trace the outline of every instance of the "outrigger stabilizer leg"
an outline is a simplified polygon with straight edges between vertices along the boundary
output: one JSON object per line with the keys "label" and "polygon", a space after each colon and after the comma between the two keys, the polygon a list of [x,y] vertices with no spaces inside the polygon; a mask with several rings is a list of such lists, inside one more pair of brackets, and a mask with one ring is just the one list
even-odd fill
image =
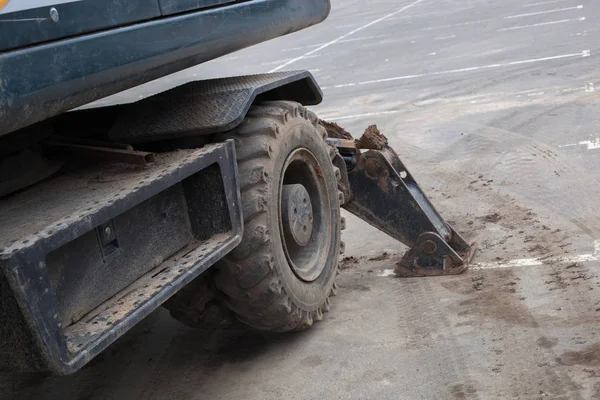
{"label": "outrigger stabilizer leg", "polygon": [[[345,196],[343,208],[409,247],[409,250],[398,264],[395,270],[396,275],[404,277],[447,275],[459,274],[466,269],[475,252],[475,244],[469,244],[439,214],[393,149],[388,146],[386,138],[373,126],[368,129],[366,134],[359,140],[333,138],[330,131],[329,145],[337,147],[339,153],[334,161],[342,173],[342,190]],[[374,133],[379,136],[379,145],[377,140],[365,140],[365,135]],[[361,153],[361,148],[366,142],[370,149]]]}

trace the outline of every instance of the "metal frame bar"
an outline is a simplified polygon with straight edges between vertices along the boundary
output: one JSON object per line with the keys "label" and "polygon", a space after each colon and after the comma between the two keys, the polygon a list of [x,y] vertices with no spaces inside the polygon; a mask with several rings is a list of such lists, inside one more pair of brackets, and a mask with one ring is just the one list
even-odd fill
{"label": "metal frame bar", "polygon": [[[230,140],[223,143],[209,145],[202,149],[188,151],[187,158],[182,152],[180,161],[147,175],[147,182],[134,188],[126,187],[127,191],[115,201],[112,193],[97,205],[89,208],[81,214],[67,217],[49,214],[47,227],[35,232],[19,232],[20,240],[10,240],[11,236],[4,234],[5,241],[0,241],[0,270],[4,275],[36,342],[41,357],[47,364],[47,369],[60,374],[66,374],[74,372],[211,265],[240,243],[243,231],[243,222],[234,141]],[[103,324],[103,328],[92,335],[77,335],[78,323],[70,327],[63,327],[57,319],[58,312],[44,260],[47,254],[157,194],[215,163],[219,165],[222,177],[232,230],[228,234],[199,243],[199,248],[211,243],[210,250],[194,253],[185,267],[179,267],[161,287],[146,293],[142,303],[136,304],[117,319]],[[155,274],[157,268],[164,269],[168,260],[138,280],[147,279]],[[114,297],[122,297],[136,287],[134,283]],[[89,314],[95,315],[102,314],[98,309]],[[79,322],[91,321],[85,317]],[[12,229],[9,225],[3,229]]]}

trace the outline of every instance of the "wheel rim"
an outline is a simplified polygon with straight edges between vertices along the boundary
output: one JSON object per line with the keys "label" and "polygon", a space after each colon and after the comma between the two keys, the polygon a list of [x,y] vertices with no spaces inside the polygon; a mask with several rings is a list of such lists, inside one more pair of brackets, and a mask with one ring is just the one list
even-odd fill
{"label": "wheel rim", "polygon": [[325,266],[330,244],[328,239],[332,230],[330,200],[320,165],[313,154],[307,148],[299,148],[290,153],[284,165],[283,178],[279,190],[279,218],[281,238],[285,255],[290,267],[296,276],[304,281],[309,282],[316,280],[321,274]]}

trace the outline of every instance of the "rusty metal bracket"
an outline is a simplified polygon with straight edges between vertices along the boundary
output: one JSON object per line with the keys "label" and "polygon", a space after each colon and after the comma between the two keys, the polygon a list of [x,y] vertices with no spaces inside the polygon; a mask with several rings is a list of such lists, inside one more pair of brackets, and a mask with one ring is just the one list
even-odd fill
{"label": "rusty metal bracket", "polygon": [[152,153],[134,150],[131,146],[117,143],[103,142],[95,140],[76,138],[70,138],[53,136],[43,142],[43,147],[46,154],[64,157],[74,157],[88,161],[103,161],[123,163],[139,165],[145,165],[153,163],[156,156]]}
{"label": "rusty metal bracket", "polygon": [[[403,277],[457,274],[462,272],[466,269],[475,249],[475,245],[467,243],[439,214],[395,152],[386,146],[380,150],[372,150],[362,153],[358,152],[352,157],[353,163],[348,163],[348,185],[351,191],[350,197],[343,206],[348,211],[411,248],[396,267],[396,274]],[[338,147],[340,154],[348,154],[356,146]],[[345,157],[345,161],[351,158]]]}

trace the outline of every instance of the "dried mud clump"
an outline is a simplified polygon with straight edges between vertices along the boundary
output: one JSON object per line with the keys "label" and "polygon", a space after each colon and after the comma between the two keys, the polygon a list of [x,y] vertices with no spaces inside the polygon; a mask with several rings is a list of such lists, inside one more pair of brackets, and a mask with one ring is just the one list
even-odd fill
{"label": "dried mud clump", "polygon": [[370,125],[365,131],[361,138],[356,142],[358,148],[364,149],[381,150],[387,146],[388,140],[378,129],[376,125]]}
{"label": "dried mud clump", "polygon": [[353,136],[343,128],[334,122],[330,122],[322,120],[319,120],[319,124],[325,128],[330,138],[354,140]]}

